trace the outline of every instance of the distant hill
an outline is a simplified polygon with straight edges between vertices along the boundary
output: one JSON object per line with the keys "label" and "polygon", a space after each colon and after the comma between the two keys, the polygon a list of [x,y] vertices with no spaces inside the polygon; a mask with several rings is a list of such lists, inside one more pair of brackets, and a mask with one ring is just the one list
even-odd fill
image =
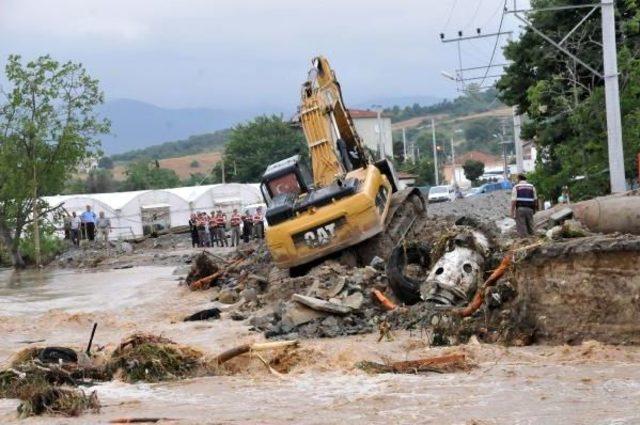
{"label": "distant hill", "polygon": [[152,159],[150,160],[173,158],[205,152],[219,151],[223,148],[230,130],[226,129],[210,133],[191,136],[183,140],[168,142],[122,153],[110,156],[114,161],[121,162],[127,162],[142,159]]}
{"label": "distant hill", "polygon": [[[193,174],[209,175],[215,165],[220,159],[221,155],[221,151],[213,151],[181,156],[162,159],[158,160],[160,168],[165,168],[173,170],[177,174],[180,179],[187,179]],[[121,181],[126,179],[125,171],[127,165],[123,163],[115,166],[113,170],[113,175],[116,180]]]}
{"label": "distant hill", "polygon": [[194,134],[212,133],[217,130],[231,127],[235,124],[251,118],[256,115],[255,111],[233,111],[203,108],[166,109],[144,102],[128,99],[110,100],[100,107],[99,114],[111,120],[112,124],[111,134],[102,137],[102,147],[106,154],[111,155],[144,148],[171,140],[185,139]]}
{"label": "distant hill", "polygon": [[363,102],[359,102],[353,105],[347,105],[354,108],[370,109],[374,105],[380,105],[384,108],[392,108],[393,106],[397,106],[401,108],[418,104],[424,107],[430,106],[439,103],[445,99],[432,96],[406,96],[402,97],[388,97],[374,98]]}

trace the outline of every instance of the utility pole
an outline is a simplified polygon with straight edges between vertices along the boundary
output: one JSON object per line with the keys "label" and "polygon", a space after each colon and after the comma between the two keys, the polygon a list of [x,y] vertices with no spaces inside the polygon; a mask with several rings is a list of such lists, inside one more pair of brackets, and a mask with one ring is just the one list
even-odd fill
{"label": "utility pole", "polygon": [[456,172],[455,155],[454,141],[454,137],[452,134],[451,139],[451,144],[452,164],[452,180],[453,186],[457,184]]}
{"label": "utility pole", "polygon": [[506,141],[505,138],[506,133],[505,129],[506,125],[503,119],[502,123],[501,142],[503,154],[503,177],[505,181],[508,179],[508,165],[507,150],[507,146],[510,142]]}
{"label": "utility pole", "polygon": [[39,222],[39,211],[37,183],[37,176],[35,156],[34,155],[33,172],[33,206],[32,210],[33,218],[34,245],[35,263],[36,267],[39,267],[41,264],[41,249],[40,245]]}
{"label": "utility pole", "polygon": [[513,108],[513,117],[514,139],[515,146],[516,166],[516,173],[520,174],[524,172],[523,157],[523,146],[522,141],[520,137],[521,123],[521,116],[517,114],[517,108],[515,105]]}
{"label": "utility pole", "polygon": [[403,162],[405,162],[406,163],[408,159],[407,156],[407,147],[406,134],[406,130],[403,126],[402,131],[403,149]]}
{"label": "utility pole", "polygon": [[225,178],[225,164],[224,159],[222,159],[221,164],[221,176],[222,184],[224,184],[226,183]]}
{"label": "utility pole", "polygon": [[380,159],[382,159],[386,158],[386,154],[382,139],[382,128],[381,113],[381,109],[377,110],[378,133],[378,142],[380,154]]}
{"label": "utility pole", "polygon": [[619,91],[617,56],[615,27],[614,4],[613,0],[601,0],[602,28],[604,75],[608,141],[608,151],[611,189],[613,193],[626,191],[626,184],[622,138],[622,130]]}
{"label": "utility pole", "polygon": [[432,137],[433,150],[434,162],[434,167],[435,185],[438,186],[439,184],[438,160],[437,153],[436,138],[435,121],[432,117],[431,119]]}

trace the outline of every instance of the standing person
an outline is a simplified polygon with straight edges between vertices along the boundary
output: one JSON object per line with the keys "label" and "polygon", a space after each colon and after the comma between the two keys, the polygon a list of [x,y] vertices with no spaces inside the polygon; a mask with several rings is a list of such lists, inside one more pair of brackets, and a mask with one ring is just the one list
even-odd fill
{"label": "standing person", "polygon": [[234,209],[230,219],[231,233],[231,247],[238,247],[240,240],[240,225],[242,222],[242,216],[239,214],[237,209]]}
{"label": "standing person", "polygon": [[254,237],[258,239],[263,239],[264,235],[264,229],[262,211],[262,207],[258,207],[253,217],[253,223]]}
{"label": "standing person", "polygon": [[219,246],[217,226],[216,223],[216,216],[215,211],[211,211],[211,213],[209,217],[208,218],[208,228],[210,239],[210,247]]}
{"label": "standing person", "polygon": [[570,198],[570,194],[568,186],[566,186],[566,185],[562,187],[562,195],[561,195],[565,204],[569,204],[571,203]]}
{"label": "standing person", "polygon": [[63,221],[64,239],[67,240],[71,240],[71,217],[65,209],[64,212]]}
{"label": "standing person", "polygon": [[206,215],[206,213],[200,212],[197,219],[197,226],[198,236],[200,244],[200,247],[204,247],[208,246],[208,242],[207,227],[208,221]]}
{"label": "standing person", "polygon": [[216,226],[218,242],[218,247],[228,247],[228,242],[226,236],[226,215],[222,214],[222,210],[218,210],[215,221],[216,222]]}
{"label": "standing person", "polygon": [[248,243],[252,235],[252,229],[253,223],[251,214],[250,214],[249,210],[245,210],[243,217],[242,215],[243,229],[243,239],[245,243]]}
{"label": "standing person", "polygon": [[76,246],[79,246],[80,235],[79,234],[80,230],[81,222],[80,218],[77,215],[75,211],[73,211],[72,214],[70,222],[70,227],[71,239],[72,243]]}
{"label": "standing person", "polygon": [[527,181],[525,176],[521,173],[518,177],[518,183],[512,188],[511,207],[511,215],[516,221],[516,226],[517,232],[520,237],[525,237],[533,234],[533,217],[537,207],[537,195],[535,187]]}
{"label": "standing person", "polygon": [[91,210],[91,206],[87,205],[85,211],[81,214],[80,218],[86,233],[85,236],[89,241],[93,241],[95,238],[95,230],[96,214]]}
{"label": "standing person", "polygon": [[109,245],[109,236],[111,229],[111,223],[109,218],[105,217],[104,211],[100,211],[99,216],[96,221],[96,226],[98,230],[99,239],[103,241],[108,251]]}
{"label": "standing person", "polygon": [[197,223],[197,215],[194,213],[192,213],[188,222],[191,238],[192,244],[192,248],[198,247],[200,244],[198,236]]}

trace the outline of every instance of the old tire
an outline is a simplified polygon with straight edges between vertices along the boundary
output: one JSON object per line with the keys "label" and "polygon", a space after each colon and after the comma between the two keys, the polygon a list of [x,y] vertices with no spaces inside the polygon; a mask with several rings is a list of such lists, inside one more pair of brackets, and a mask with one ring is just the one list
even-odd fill
{"label": "old tire", "polygon": [[420,247],[413,247],[407,248],[407,253],[403,246],[398,246],[391,251],[386,270],[387,275],[391,288],[398,299],[408,305],[412,305],[422,301],[420,293],[420,286],[422,282],[404,275],[404,269],[408,256],[415,263],[420,263],[424,266],[424,259],[429,257],[422,252]]}
{"label": "old tire", "polygon": [[46,347],[39,352],[38,357],[39,360],[44,363],[59,363],[60,361],[68,363],[77,363],[78,359],[78,355],[74,350],[64,347]]}

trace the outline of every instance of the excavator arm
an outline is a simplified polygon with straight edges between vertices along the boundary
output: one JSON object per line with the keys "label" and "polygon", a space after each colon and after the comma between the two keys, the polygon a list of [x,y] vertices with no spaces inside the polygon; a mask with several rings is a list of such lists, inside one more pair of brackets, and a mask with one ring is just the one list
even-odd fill
{"label": "excavator arm", "polygon": [[325,187],[354,169],[366,167],[368,163],[362,141],[356,131],[351,117],[344,104],[340,87],[330,66],[326,58],[320,56],[312,59],[312,66],[307,80],[303,85],[301,95],[300,120],[308,145],[311,159],[314,184],[317,187]]}

